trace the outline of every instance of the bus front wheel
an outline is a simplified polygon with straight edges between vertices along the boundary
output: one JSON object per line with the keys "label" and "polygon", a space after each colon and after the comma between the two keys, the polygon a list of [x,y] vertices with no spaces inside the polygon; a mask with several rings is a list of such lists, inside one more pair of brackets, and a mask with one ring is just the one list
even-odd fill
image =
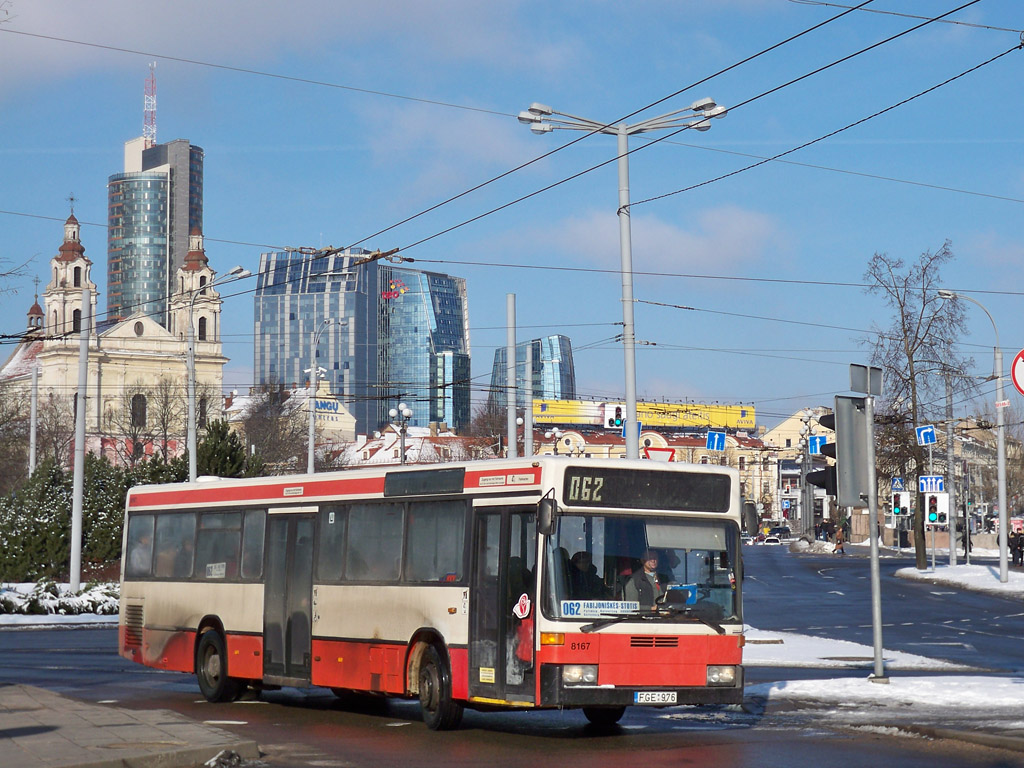
{"label": "bus front wheel", "polygon": [[625,711],[624,705],[617,707],[583,707],[583,713],[590,723],[600,728],[609,728],[615,725],[622,717]]}
{"label": "bus front wheel", "polygon": [[453,701],[450,671],[435,646],[429,646],[426,650],[419,670],[419,699],[423,713],[424,722],[431,730],[448,730],[456,728],[461,722],[464,709],[462,704]]}
{"label": "bus front wheel", "polygon": [[237,698],[241,690],[241,681],[228,677],[227,655],[224,639],[217,630],[209,629],[201,635],[196,654],[196,671],[199,687],[205,698],[210,702],[230,702]]}

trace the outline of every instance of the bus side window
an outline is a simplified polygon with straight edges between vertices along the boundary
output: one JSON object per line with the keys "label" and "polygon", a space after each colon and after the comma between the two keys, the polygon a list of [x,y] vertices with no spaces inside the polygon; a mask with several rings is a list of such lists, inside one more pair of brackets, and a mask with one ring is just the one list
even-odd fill
{"label": "bus side window", "polygon": [[222,580],[237,578],[238,574],[242,516],[240,512],[216,513],[207,513],[201,514],[196,547],[196,573],[199,578]]}
{"label": "bus side window", "polygon": [[317,558],[317,573],[319,581],[328,582],[339,582],[344,574],[345,556],[345,537],[348,519],[347,507],[340,505],[329,505],[322,508],[319,513],[319,521],[320,527]]}
{"label": "bus side window", "polygon": [[266,510],[249,510],[245,512],[242,542],[242,562],[241,575],[242,579],[255,580],[261,576],[263,563]]}
{"label": "bus side window", "polygon": [[454,583],[462,581],[463,570],[464,537],[466,526],[466,504],[462,501],[411,502],[408,517],[408,541],[406,555],[405,580],[411,582],[431,582]]}
{"label": "bus side window", "polygon": [[196,523],[196,514],[189,512],[157,515],[155,527],[155,544],[156,552],[154,564],[154,575],[159,578],[187,579],[192,576],[194,542]]}
{"label": "bus side window", "polygon": [[153,548],[154,516],[150,514],[133,516],[129,518],[127,542],[127,559],[125,570],[126,576],[149,576],[152,570]]}
{"label": "bus side window", "polygon": [[358,503],[351,506],[348,518],[349,533],[347,540],[345,574],[346,580],[393,582],[399,580],[403,542],[403,505],[396,503],[378,503],[374,504]]}

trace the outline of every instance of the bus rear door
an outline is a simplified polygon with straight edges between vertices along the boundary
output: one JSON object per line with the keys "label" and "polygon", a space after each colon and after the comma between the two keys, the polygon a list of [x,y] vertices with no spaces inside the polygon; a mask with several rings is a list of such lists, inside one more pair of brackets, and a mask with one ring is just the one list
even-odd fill
{"label": "bus rear door", "polygon": [[289,514],[268,515],[266,547],[264,608],[264,647],[263,651],[264,681],[273,684],[299,686],[309,685],[311,675],[312,584],[314,517],[310,514]]}

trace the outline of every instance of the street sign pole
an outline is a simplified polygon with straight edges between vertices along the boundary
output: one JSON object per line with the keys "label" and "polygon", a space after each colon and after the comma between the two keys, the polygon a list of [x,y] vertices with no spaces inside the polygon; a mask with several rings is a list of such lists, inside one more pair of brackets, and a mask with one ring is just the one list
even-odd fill
{"label": "street sign pole", "polygon": [[882,626],[877,495],[876,456],[874,426],[874,396],[882,394],[882,373],[881,368],[850,364],[851,390],[863,393],[868,396],[864,398],[865,418],[868,485],[867,502],[869,513],[870,544],[873,642],[874,648],[874,670],[870,678],[872,682],[884,684],[890,683],[884,668],[882,641]]}

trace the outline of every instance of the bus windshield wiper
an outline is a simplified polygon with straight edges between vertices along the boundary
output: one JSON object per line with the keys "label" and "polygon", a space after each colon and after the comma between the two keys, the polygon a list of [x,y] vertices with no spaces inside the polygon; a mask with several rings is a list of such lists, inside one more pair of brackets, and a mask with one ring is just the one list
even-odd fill
{"label": "bus windshield wiper", "polygon": [[580,628],[581,633],[590,633],[611,625],[616,624],[631,619],[640,619],[642,620],[655,618],[656,613],[652,612],[643,613],[633,612],[628,613],[614,614],[604,614],[602,618],[596,620]]}
{"label": "bus windshield wiper", "polygon": [[719,623],[701,616],[699,612],[692,606],[667,606],[662,608],[662,615],[667,618],[676,614],[680,614],[698,621],[715,630],[718,634],[722,635],[726,633],[724,627]]}

